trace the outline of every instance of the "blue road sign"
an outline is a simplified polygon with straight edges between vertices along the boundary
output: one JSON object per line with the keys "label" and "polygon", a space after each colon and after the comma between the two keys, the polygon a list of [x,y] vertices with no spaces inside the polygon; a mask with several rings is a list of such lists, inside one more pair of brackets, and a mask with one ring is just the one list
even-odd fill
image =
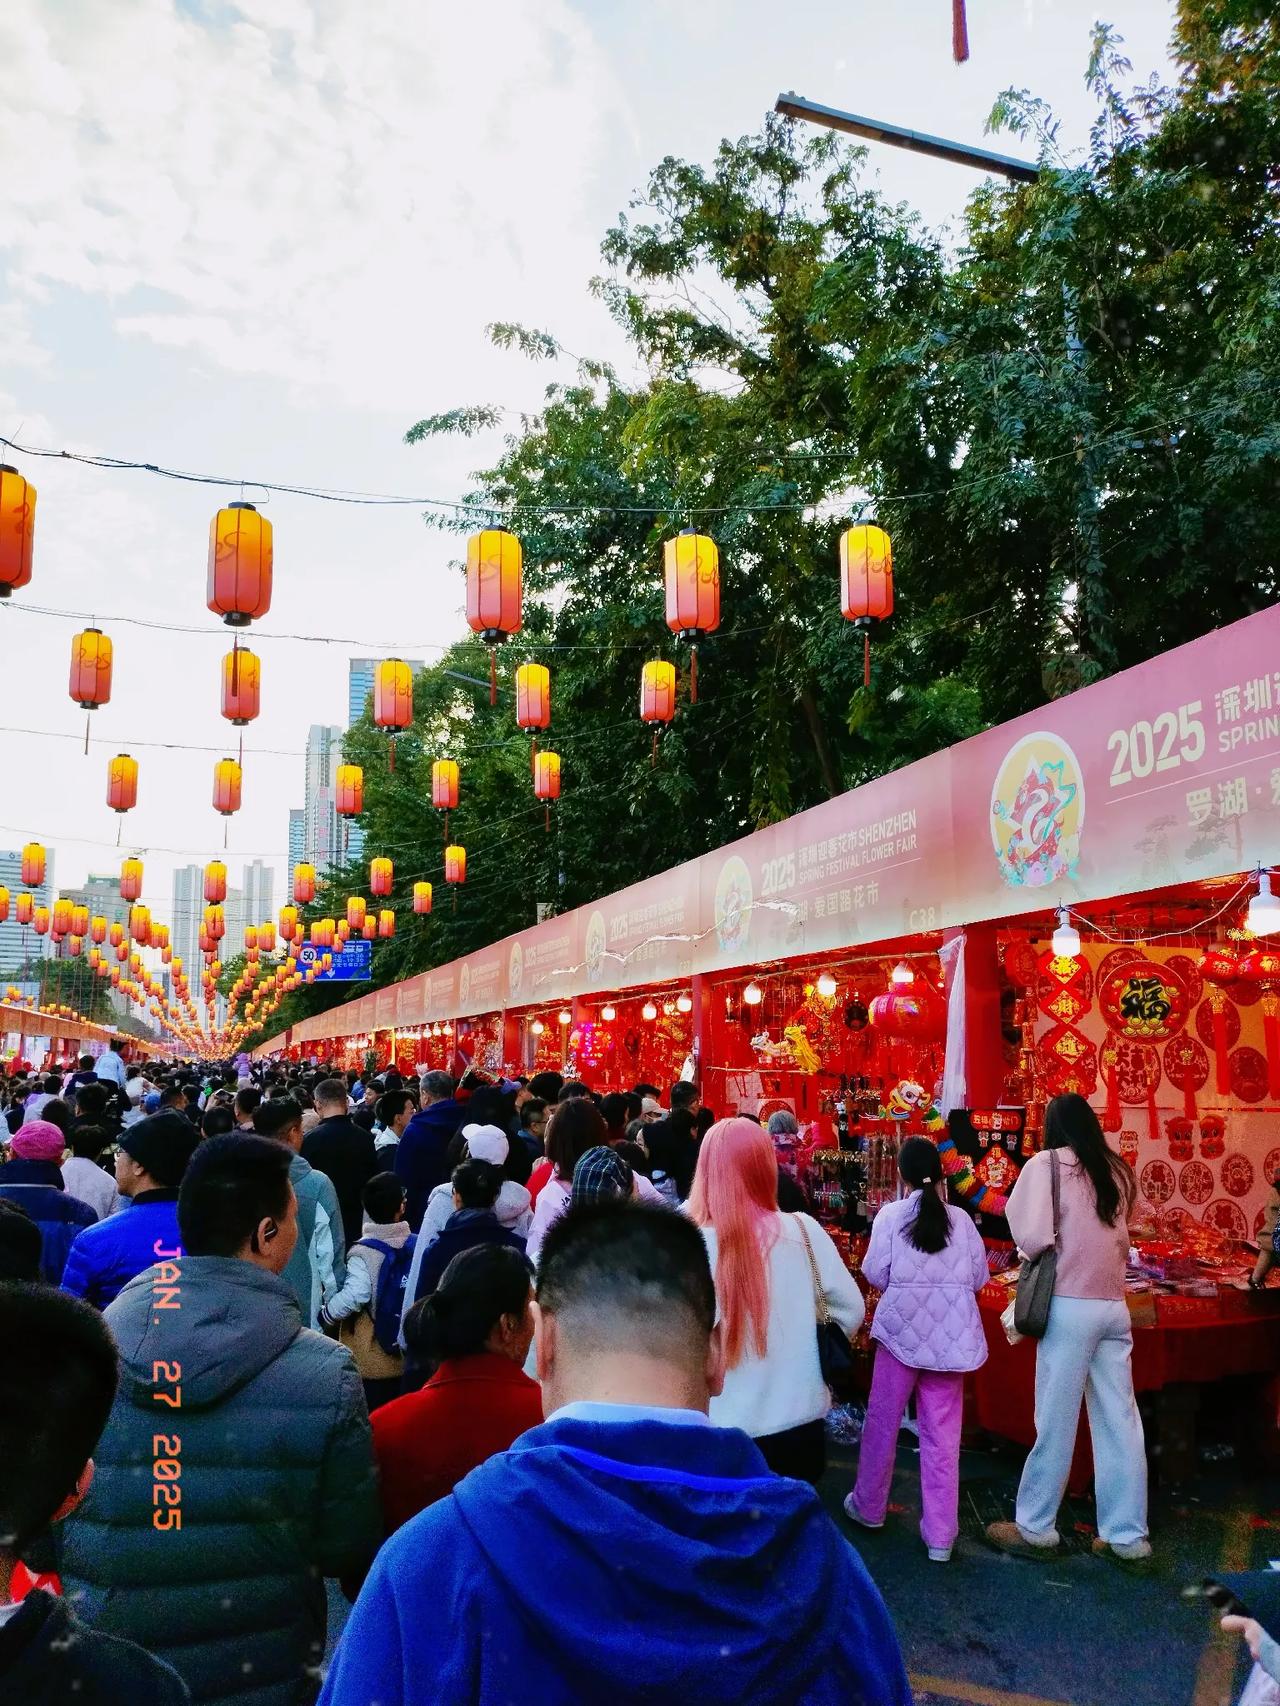
{"label": "blue road sign", "polygon": [[[305,945],[296,956],[301,971],[314,967],[316,972],[315,981],[369,981],[371,977],[371,963],[372,943],[363,939],[349,940],[341,949],[336,943],[332,950],[325,950],[311,944]],[[333,957],[331,968],[321,969],[320,959],[325,952],[331,952]]]}

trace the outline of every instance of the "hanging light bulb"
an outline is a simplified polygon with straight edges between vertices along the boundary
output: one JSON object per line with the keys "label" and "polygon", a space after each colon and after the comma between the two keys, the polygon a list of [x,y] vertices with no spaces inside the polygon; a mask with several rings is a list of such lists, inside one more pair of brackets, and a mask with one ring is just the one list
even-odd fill
{"label": "hanging light bulb", "polygon": [[763,999],[763,992],[758,984],[753,981],[746,986],[743,992],[743,1001],[748,1005],[754,1006],[760,1004]]}
{"label": "hanging light bulb", "polygon": [[904,986],[912,984],[915,980],[914,972],[908,963],[904,960],[897,963],[891,974],[891,981],[896,986]]}
{"label": "hanging light bulb", "polygon": [[1258,892],[1250,899],[1246,919],[1246,926],[1250,933],[1256,936],[1263,936],[1280,932],[1280,899],[1273,894],[1270,872],[1260,871],[1258,877]]}
{"label": "hanging light bulb", "polygon": [[561,1009],[558,1015],[558,1022],[562,1028],[566,1028],[572,1023],[572,1015],[570,1010],[566,1009]]}
{"label": "hanging light bulb", "polygon": [[651,1022],[657,1019],[658,1013],[656,1005],[652,1001],[648,1001],[642,1009],[642,1017],[647,1021]]}
{"label": "hanging light bulb", "polygon": [[604,1023],[612,1023],[616,1018],[616,1009],[611,1005],[607,1005],[601,1009],[601,1018]]}
{"label": "hanging light bulb", "polygon": [[1053,955],[1058,958],[1076,958],[1080,956],[1081,946],[1079,932],[1071,925],[1069,909],[1062,905],[1057,912],[1057,927],[1054,932],[1051,943]]}
{"label": "hanging light bulb", "polygon": [[544,1034],[545,1030],[545,1024],[539,1019],[534,1018],[530,1026],[531,1033],[535,1036],[540,1036]]}
{"label": "hanging light bulb", "polygon": [[675,1005],[678,1011],[684,1015],[692,1011],[693,1003],[692,998],[686,994],[682,994],[677,997]]}
{"label": "hanging light bulb", "polygon": [[819,995],[828,1000],[833,999],[837,992],[838,987],[836,978],[830,972],[824,972],[818,976],[816,987]]}

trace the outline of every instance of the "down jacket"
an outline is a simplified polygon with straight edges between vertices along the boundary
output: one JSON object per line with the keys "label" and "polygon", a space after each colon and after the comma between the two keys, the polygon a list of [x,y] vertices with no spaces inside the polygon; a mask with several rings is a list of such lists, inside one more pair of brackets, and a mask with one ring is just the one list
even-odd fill
{"label": "down jacket", "polygon": [[[83,1505],[54,1530],[65,1593],[85,1623],[143,1645],[178,1670],[196,1701],[240,1706],[297,1706],[314,1698],[326,1639],[325,1577],[358,1576],[371,1561],[382,1532],[369,1422],[359,1378],[347,1349],[302,1326],[297,1303],[286,1281],[237,1258],[201,1256],[139,1274],[104,1313],[122,1355],[120,1388],[95,1457],[96,1475]],[[177,1307],[156,1307],[161,1282],[177,1287]],[[156,1465],[177,1459],[181,1476],[167,1481]],[[181,1384],[180,1408],[158,1398]]]}
{"label": "down jacket", "polygon": [[870,1334],[907,1367],[944,1372],[970,1371],[984,1364],[988,1353],[975,1294],[990,1278],[983,1243],[970,1216],[954,1204],[946,1208],[951,1229],[949,1242],[936,1254],[919,1251],[908,1236],[919,1205],[915,1192],[908,1198],[886,1204],[877,1214],[861,1271],[866,1282],[882,1292]]}
{"label": "down jacket", "polygon": [[96,1224],[98,1216],[93,1208],[66,1192],[57,1162],[15,1157],[0,1167],[0,1195],[20,1206],[39,1227],[42,1239],[41,1279],[55,1286],[60,1284],[71,1246],[81,1229]]}

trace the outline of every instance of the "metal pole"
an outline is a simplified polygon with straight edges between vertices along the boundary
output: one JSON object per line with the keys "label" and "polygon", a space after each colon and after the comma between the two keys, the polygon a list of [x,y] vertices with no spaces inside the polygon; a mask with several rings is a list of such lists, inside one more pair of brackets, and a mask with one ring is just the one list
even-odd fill
{"label": "metal pole", "polygon": [[1037,165],[991,151],[809,101],[804,97],[788,92],[778,96],[774,110],[784,115],[856,136],[1002,176],[1016,182],[1035,183],[1041,171]]}

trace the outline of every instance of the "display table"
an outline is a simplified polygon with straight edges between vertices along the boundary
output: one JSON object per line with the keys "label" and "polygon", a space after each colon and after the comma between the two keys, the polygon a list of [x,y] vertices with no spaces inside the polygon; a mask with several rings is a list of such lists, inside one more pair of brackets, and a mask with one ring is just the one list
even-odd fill
{"label": "display table", "polygon": [[[1275,1373],[1280,1370],[1280,1287],[1260,1293],[1222,1289],[1214,1299],[1138,1293],[1129,1299],[1134,1328],[1134,1390],[1162,1394],[1158,1415],[1163,1470],[1174,1482],[1184,1478],[1191,1468],[1195,1413],[1201,1388],[1231,1376]],[[1025,1340],[1010,1346],[1000,1320],[1011,1293],[1005,1285],[991,1283],[977,1296],[989,1353],[987,1362],[971,1377],[972,1417],[984,1431],[1029,1447],[1034,1443],[1035,1342]],[[1083,1406],[1068,1489],[1074,1496],[1084,1492],[1092,1478],[1091,1444]]]}

